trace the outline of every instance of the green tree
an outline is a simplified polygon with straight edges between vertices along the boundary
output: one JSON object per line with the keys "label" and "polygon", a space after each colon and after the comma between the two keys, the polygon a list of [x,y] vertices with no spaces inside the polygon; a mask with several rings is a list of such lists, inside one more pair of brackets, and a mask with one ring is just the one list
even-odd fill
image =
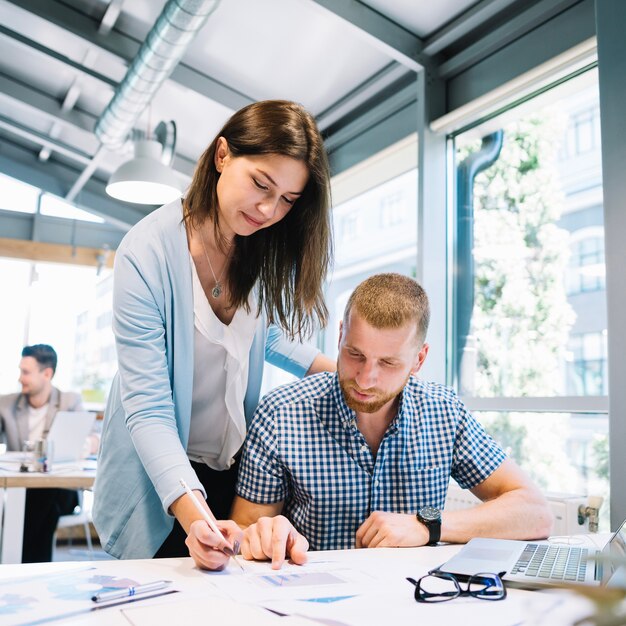
{"label": "green tree", "polygon": [[524,443],[527,433],[527,429],[524,424],[516,423],[510,419],[509,415],[498,413],[483,416],[483,421],[488,427],[489,434],[500,444],[508,456],[512,457],[519,464],[525,464],[527,459],[524,449]]}
{"label": "green tree", "polygon": [[475,382],[475,394],[485,396],[540,396],[558,393],[562,378],[560,368],[574,314],[567,301],[563,278],[568,258],[568,233],[556,225],[561,214],[563,203],[556,163],[556,153],[563,131],[555,115],[541,114],[517,121],[506,128],[503,148],[497,162],[475,178],[475,304],[472,325],[477,341],[477,372]]}
{"label": "green tree", "polygon": [[[568,232],[556,226],[564,206],[556,160],[565,124],[556,114],[545,111],[509,124],[504,130],[504,142],[498,161],[476,177],[474,187],[474,232],[475,300],[472,321],[472,333],[476,339],[476,361],[474,391],[476,396],[548,396],[558,394],[562,383],[562,364],[569,334],[575,315],[568,302],[563,279],[568,259]],[[524,465],[536,482],[545,489],[561,490],[566,483],[571,488],[576,484],[577,472],[569,461],[563,446],[569,427],[569,416],[510,413],[485,418],[487,429],[517,462]]]}

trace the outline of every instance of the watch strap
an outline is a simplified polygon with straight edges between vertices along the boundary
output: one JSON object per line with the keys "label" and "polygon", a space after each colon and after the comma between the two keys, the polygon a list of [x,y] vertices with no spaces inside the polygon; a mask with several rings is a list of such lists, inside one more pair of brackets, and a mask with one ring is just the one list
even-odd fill
{"label": "watch strap", "polygon": [[425,525],[429,533],[429,540],[427,545],[436,545],[440,541],[441,533],[441,516],[437,519],[427,519],[421,516],[419,512],[416,515],[418,521]]}

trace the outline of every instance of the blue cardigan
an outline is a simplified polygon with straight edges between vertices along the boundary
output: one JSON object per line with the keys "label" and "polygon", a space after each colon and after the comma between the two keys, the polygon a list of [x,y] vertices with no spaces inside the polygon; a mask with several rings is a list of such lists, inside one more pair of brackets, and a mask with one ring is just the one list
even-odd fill
{"label": "blue cardigan", "polygon": [[[189,463],[186,452],[190,427],[194,365],[194,321],[191,265],[180,199],[150,213],[127,233],[117,250],[114,269],[113,320],[119,368],[107,400],[95,488],[93,519],[104,549],[116,558],[150,558],[155,554],[173,527],[174,518],[168,512],[170,504],[184,493],[178,480],[183,477],[191,488],[204,491]],[[269,326],[261,315],[250,352],[248,384],[244,404],[246,419],[250,421],[259,399],[264,359],[300,377],[306,373],[318,352],[314,347],[286,341],[277,327]],[[211,376],[209,362],[206,375]]]}

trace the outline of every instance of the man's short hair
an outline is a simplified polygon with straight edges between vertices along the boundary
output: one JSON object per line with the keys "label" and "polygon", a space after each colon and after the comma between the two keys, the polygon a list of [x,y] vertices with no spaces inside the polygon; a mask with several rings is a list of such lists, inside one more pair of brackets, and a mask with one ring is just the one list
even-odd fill
{"label": "man's short hair", "polygon": [[55,373],[57,364],[57,353],[50,345],[44,344],[36,344],[29,346],[25,346],[22,351],[21,357],[31,357],[35,359],[40,366],[40,370],[48,367],[52,368],[53,374]]}
{"label": "man's short hair", "polygon": [[349,298],[345,309],[343,321],[344,325],[348,322],[350,312],[354,308],[365,321],[375,328],[382,329],[403,327],[407,322],[414,321],[417,327],[417,337],[420,342],[425,341],[430,315],[429,302],[425,291],[415,280],[409,277],[395,273],[383,273],[369,277],[358,285]]}

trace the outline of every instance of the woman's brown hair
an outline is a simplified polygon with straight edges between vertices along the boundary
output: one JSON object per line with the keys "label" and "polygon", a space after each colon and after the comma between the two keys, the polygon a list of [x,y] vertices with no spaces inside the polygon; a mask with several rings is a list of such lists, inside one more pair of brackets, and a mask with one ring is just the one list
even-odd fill
{"label": "woman's brown hair", "polygon": [[269,322],[281,326],[290,338],[310,335],[316,321],[321,327],[327,323],[328,313],[324,300],[322,288],[332,257],[332,244],[330,220],[330,177],[328,161],[322,138],[313,117],[300,105],[291,101],[271,100],[253,103],[238,111],[229,119],[199,160],[185,200],[185,221],[197,229],[208,217],[214,225],[217,242],[221,239],[217,209],[217,182],[220,175],[216,168],[214,159],[218,138],[225,137],[232,157],[267,154],[277,154],[303,161],[310,175],[304,191],[284,218],[269,228],[261,229],[249,236],[236,236],[228,273],[231,306],[248,308],[249,294],[258,282],[258,314],[264,309]]}

